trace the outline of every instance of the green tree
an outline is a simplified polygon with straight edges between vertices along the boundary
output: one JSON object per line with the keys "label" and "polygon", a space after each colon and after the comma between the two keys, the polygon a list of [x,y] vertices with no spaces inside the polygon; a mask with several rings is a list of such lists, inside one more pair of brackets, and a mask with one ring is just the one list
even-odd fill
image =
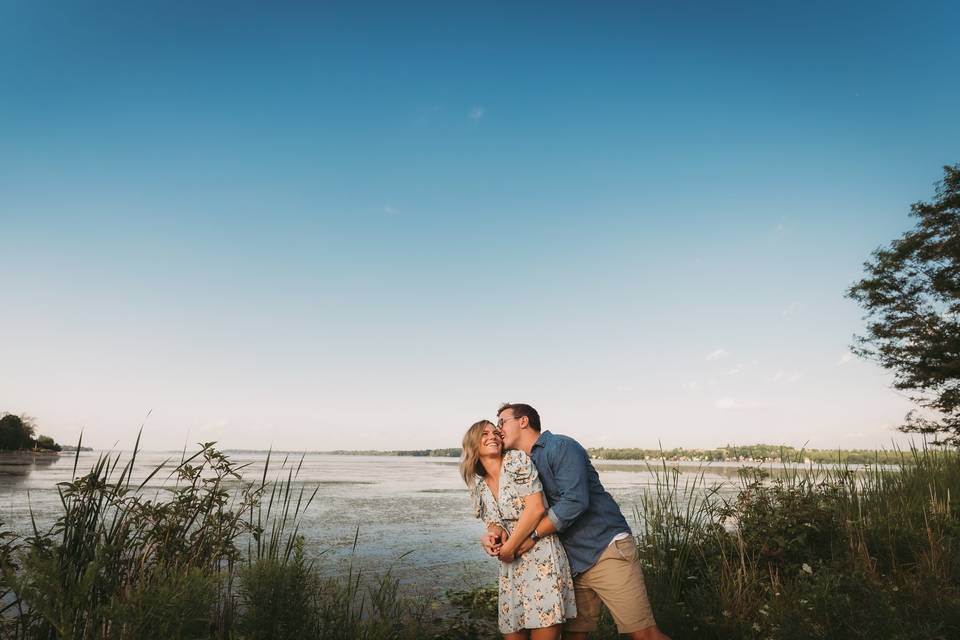
{"label": "green tree", "polygon": [[0,420],[0,450],[15,450],[32,447],[35,428],[30,418],[25,417],[12,414],[5,414]]}
{"label": "green tree", "polygon": [[36,440],[36,446],[38,449],[58,452],[62,450],[62,447],[54,441],[52,437],[44,435],[39,435]]}
{"label": "green tree", "polygon": [[894,387],[907,392],[920,409],[907,414],[902,431],[934,434],[936,443],[960,445],[960,164],[944,167],[944,177],[937,185],[933,202],[918,202],[911,206],[911,216],[917,219],[916,226],[886,247],[877,249],[865,264],[866,276],[849,289],[848,296],[865,308],[866,335],[856,337],[853,349],[857,355],[873,360],[894,373]]}

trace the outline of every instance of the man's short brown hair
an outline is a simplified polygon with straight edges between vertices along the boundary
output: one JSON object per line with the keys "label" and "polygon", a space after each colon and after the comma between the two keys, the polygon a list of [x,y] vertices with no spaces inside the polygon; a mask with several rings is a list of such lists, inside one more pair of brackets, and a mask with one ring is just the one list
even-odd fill
{"label": "man's short brown hair", "polygon": [[498,417],[504,411],[509,409],[513,411],[513,417],[526,417],[531,428],[535,431],[539,433],[541,429],[540,417],[537,411],[531,406],[526,404],[512,403],[504,403],[499,408],[497,413]]}

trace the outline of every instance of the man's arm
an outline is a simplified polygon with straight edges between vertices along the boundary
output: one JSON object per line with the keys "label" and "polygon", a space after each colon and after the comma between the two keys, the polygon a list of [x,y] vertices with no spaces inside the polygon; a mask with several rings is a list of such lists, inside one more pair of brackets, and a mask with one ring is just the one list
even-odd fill
{"label": "man's arm", "polygon": [[562,532],[575,522],[578,517],[589,507],[590,499],[586,453],[578,444],[562,439],[552,451],[548,451],[547,460],[554,477],[559,496],[547,513],[547,517],[553,526],[553,531],[541,530],[538,525],[537,530],[541,535],[556,532]]}
{"label": "man's arm", "polygon": [[[556,528],[548,516],[544,515],[535,528],[539,538],[556,533]],[[518,557],[530,550],[537,544],[538,540],[534,540],[532,537],[528,537],[516,548],[515,555]]]}
{"label": "man's arm", "polygon": [[538,523],[544,516],[546,509],[543,493],[540,491],[524,496],[524,507],[520,517],[513,529],[512,535],[501,547],[499,555],[501,560],[509,562],[513,560],[517,550],[529,537]]}

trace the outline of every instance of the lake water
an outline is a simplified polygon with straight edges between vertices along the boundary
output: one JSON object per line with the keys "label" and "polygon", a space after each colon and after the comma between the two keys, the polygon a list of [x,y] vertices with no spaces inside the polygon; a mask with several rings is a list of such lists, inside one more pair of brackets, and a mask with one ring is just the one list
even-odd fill
{"label": "lake water", "polygon": [[[477,541],[482,530],[459,474],[456,459],[444,458],[306,454],[294,485],[320,490],[304,518],[302,531],[309,555],[319,555],[321,569],[328,573],[341,572],[350,561],[376,572],[389,568],[406,583],[413,583],[428,590],[492,582],[497,572],[496,563],[482,552]],[[74,461],[73,453],[54,458],[23,456],[0,456],[0,522],[21,535],[31,533],[30,509],[42,529],[50,525],[62,510],[55,484],[71,480]],[[631,525],[636,527],[634,510],[656,479],[644,463],[596,462],[602,482],[618,502]],[[132,482],[137,485],[155,468],[169,458],[174,465],[180,461],[180,453],[139,452]],[[243,472],[245,480],[259,480],[267,455],[256,453],[231,453],[232,461],[249,465]],[[301,454],[291,454],[283,467],[284,454],[273,453],[269,476],[286,478],[287,470],[300,464]],[[705,470],[707,483],[721,483],[736,477],[736,465],[713,464]],[[97,452],[81,452],[76,472],[87,472],[97,460]],[[161,471],[147,486],[144,493],[152,494],[172,484]],[[356,552],[352,545],[359,529]]]}

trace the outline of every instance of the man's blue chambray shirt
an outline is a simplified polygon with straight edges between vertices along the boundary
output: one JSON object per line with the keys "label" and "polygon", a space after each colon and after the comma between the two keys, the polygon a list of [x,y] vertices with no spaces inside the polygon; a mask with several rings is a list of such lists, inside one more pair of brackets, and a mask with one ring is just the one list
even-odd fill
{"label": "man's blue chambray shirt", "polygon": [[574,576],[584,572],[595,564],[599,557],[616,535],[631,531],[619,507],[602,485],[585,449],[573,438],[544,431],[533,446],[530,456],[537,469],[549,507],[548,516],[558,530],[560,539],[568,555],[571,571]]}

